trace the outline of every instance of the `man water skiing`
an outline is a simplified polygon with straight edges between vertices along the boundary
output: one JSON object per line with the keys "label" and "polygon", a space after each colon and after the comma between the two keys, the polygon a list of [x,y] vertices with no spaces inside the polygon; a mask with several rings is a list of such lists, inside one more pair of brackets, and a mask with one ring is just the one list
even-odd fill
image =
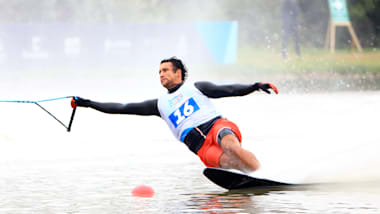
{"label": "man water skiing", "polygon": [[211,102],[210,98],[217,98],[247,95],[255,91],[262,90],[269,94],[272,89],[275,93],[279,93],[275,86],[269,83],[217,85],[210,82],[196,82],[192,84],[185,82],[187,74],[187,70],[181,60],[174,57],[161,61],[159,73],[162,86],[168,90],[168,93],[157,99],[148,100],[138,103],[103,103],[77,97],[73,98],[72,103],[72,107],[89,107],[105,113],[118,114],[127,114],[142,115],[146,116],[153,115],[161,117],[167,124],[176,138],[182,142],[184,142],[191,151],[198,155],[202,162],[208,167],[213,167],[229,169],[235,169],[246,172],[255,171],[260,167],[260,163],[252,153],[246,150],[241,147],[241,134],[236,124],[222,117]]}

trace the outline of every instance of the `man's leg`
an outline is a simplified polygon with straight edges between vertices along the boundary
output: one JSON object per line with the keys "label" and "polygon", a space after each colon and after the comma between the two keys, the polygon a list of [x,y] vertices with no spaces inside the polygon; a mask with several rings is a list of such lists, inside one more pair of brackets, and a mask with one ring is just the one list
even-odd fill
{"label": "man's leg", "polygon": [[287,45],[288,47],[289,34],[289,30],[286,28],[283,29],[282,45],[282,55],[283,59],[287,59],[288,55],[289,55],[288,52]]}
{"label": "man's leg", "polygon": [[223,153],[220,158],[219,161],[221,168],[231,168],[239,170],[246,172],[253,171],[257,170],[260,166],[260,164],[254,154],[242,148],[237,138],[234,134],[228,134],[221,139],[221,143],[220,144],[223,151]]}
{"label": "man's leg", "polygon": [[298,57],[300,57],[301,56],[300,47],[298,32],[298,29],[295,27],[293,34],[295,45],[295,50]]}

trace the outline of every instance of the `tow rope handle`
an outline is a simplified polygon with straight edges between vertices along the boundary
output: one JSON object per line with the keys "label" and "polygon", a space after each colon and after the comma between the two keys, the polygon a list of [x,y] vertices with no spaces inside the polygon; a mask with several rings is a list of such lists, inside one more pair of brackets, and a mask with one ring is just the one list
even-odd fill
{"label": "tow rope handle", "polygon": [[71,127],[73,122],[76,110],[76,107],[74,108],[73,109],[70,120],[69,124],[67,128],[67,132],[70,132],[71,131]]}
{"label": "tow rope handle", "polygon": [[74,118],[76,110],[76,105],[74,106],[72,105],[73,110],[71,116],[70,121],[68,126],[67,126],[60,120],[45,108],[41,105],[38,103],[46,102],[71,98],[74,100],[76,98],[73,96],[68,96],[64,97],[60,97],[42,100],[37,101],[21,100],[0,100],[0,103],[31,103],[36,105],[46,112],[47,113],[54,119],[66,128],[67,132],[70,132]]}

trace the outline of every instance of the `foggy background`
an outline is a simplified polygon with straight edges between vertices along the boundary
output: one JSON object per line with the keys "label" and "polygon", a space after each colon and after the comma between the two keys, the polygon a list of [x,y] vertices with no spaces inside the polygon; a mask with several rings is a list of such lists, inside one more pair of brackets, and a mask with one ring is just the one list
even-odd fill
{"label": "foggy background", "polygon": [[[244,45],[252,45],[256,47],[278,46],[281,35],[281,0],[273,0],[265,2],[257,0],[209,0],[205,1],[195,0],[172,1],[168,0],[111,0],[107,1],[103,0],[94,1],[88,0],[79,1],[71,0],[51,0],[31,1],[19,0],[9,1],[1,0],[0,24],[17,23],[36,23],[40,24],[47,23],[91,24],[150,23],[173,23],[195,21],[214,21],[233,20],[238,21],[240,26],[239,35],[239,41]],[[324,42],[329,16],[328,3],[324,0],[311,1],[305,0],[296,1],[301,10],[300,19],[300,33],[303,45],[322,47]],[[348,0],[347,4],[349,8],[351,20],[364,47],[379,47],[379,17],[378,13],[379,5],[378,1],[362,1]],[[343,43],[347,43],[349,34],[343,34]]]}
{"label": "foggy background", "polygon": [[[311,53],[309,57],[315,59],[312,63],[296,61],[300,66],[281,60],[282,27],[281,0],[274,0],[265,2],[257,0],[209,0],[205,1],[195,0],[172,1],[166,0],[157,0],[93,1],[55,0],[29,1],[16,0],[14,1],[0,1],[0,64],[2,79],[8,84],[16,84],[19,79],[86,79],[107,79],[112,75],[117,79],[133,77],[154,78],[160,59],[176,56],[183,59],[190,71],[190,78],[199,79],[207,79],[224,82],[235,81],[246,82],[271,80],[281,86],[283,92],[302,91],[355,90],[379,89],[379,74],[375,72],[367,72],[368,68],[374,70],[380,65],[375,64],[377,55],[367,57],[371,64],[366,67],[350,64],[351,59],[341,58],[336,59],[323,50],[329,17],[328,2],[323,0],[314,1],[302,0],[296,1],[300,11],[297,25],[302,54]],[[232,43],[236,51],[236,55],[231,62],[217,62],[202,43],[202,39],[197,32],[194,24],[204,22],[237,22],[237,40]],[[347,0],[352,23],[363,47],[368,52],[376,52],[379,45],[379,3],[375,1],[361,1]],[[351,39],[346,28],[337,28],[337,50],[351,50]],[[295,52],[291,40],[288,45],[289,52]],[[70,57],[62,55],[64,50],[74,56]],[[32,49],[37,55],[29,55]],[[80,44],[87,47],[79,49]],[[314,52],[323,54],[313,56]],[[352,57],[360,58],[366,54]]]}

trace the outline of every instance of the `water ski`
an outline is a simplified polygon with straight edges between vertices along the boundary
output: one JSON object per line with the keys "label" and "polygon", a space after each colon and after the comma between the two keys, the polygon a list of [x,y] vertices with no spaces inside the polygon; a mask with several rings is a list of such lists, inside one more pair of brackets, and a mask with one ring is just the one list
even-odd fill
{"label": "water ski", "polygon": [[226,189],[231,190],[242,189],[265,188],[277,187],[290,186],[295,184],[279,182],[266,179],[262,179],[249,176],[244,174],[217,168],[207,168],[202,172],[206,177],[214,183]]}

